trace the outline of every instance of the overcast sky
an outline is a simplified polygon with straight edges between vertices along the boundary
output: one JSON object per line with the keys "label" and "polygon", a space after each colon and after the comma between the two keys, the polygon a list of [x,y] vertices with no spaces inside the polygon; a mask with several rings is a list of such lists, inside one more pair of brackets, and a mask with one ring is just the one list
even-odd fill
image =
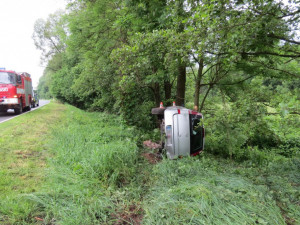
{"label": "overcast sky", "polygon": [[66,4],[66,0],[0,0],[0,68],[4,68],[18,72],[27,72],[32,75],[33,85],[35,88],[41,75],[42,76],[44,68],[40,66],[40,51],[36,49],[32,37],[35,21],[40,18],[46,19],[49,15],[60,9],[64,9]]}

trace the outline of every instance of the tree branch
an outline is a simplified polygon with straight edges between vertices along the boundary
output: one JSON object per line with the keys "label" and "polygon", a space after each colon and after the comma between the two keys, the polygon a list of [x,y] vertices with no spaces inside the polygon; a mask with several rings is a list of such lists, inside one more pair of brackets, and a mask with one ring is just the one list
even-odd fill
{"label": "tree branch", "polygon": [[52,44],[59,54],[60,52],[61,54],[61,50],[60,50],[52,39],[51,36],[49,39]]}
{"label": "tree branch", "polygon": [[225,85],[223,86],[228,85],[234,85],[242,83],[245,81],[254,77],[258,75],[253,75],[251,76],[250,76],[246,78],[236,82],[232,83],[220,83],[215,85]]}
{"label": "tree branch", "polygon": [[271,67],[261,62],[253,60],[252,60],[249,62],[257,63],[269,69],[285,73],[289,75],[294,77],[298,78],[300,77],[296,74],[290,73],[289,71],[283,70],[277,68]]}
{"label": "tree branch", "polygon": [[[236,52],[242,55],[251,55],[255,56],[266,55],[270,55],[282,57],[289,58],[296,58],[300,57],[300,52],[298,55],[298,53],[294,55],[285,54],[281,54],[273,52],[269,52],[263,51],[265,52]],[[205,51],[205,52],[210,54],[219,56],[229,54],[229,52],[225,52],[217,53],[209,51]]]}
{"label": "tree branch", "polygon": [[282,37],[272,34],[268,35],[267,36],[269,37],[278,39],[291,43],[295,44],[300,45],[300,42],[298,41],[288,39],[284,37]]}
{"label": "tree branch", "polygon": [[272,52],[268,52],[264,51],[266,52],[251,52],[253,53],[249,52],[237,52],[243,55],[258,55],[256,56],[263,55],[270,55],[282,57],[291,58],[296,58],[300,57],[300,53],[299,55],[297,55],[281,54]]}

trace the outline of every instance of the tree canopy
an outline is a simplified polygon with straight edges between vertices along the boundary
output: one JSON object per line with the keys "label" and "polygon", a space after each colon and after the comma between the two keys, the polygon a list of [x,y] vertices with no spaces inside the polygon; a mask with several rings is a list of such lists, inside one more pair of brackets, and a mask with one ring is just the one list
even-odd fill
{"label": "tree canopy", "polygon": [[[208,100],[210,96],[223,96],[226,102],[235,102],[246,98],[248,86],[260,79],[260,86],[271,82],[296,81],[300,78],[299,61],[300,57],[299,22],[300,9],[298,0],[292,0],[288,3],[268,0],[230,0],[218,1],[196,0],[131,0],[127,1],[89,0],[71,0],[65,13],[60,12],[49,16],[47,21],[37,20],[33,37],[38,48],[42,50],[47,67],[40,83],[39,90],[49,90],[49,95],[84,109],[114,112],[121,114],[127,123],[148,129],[153,127],[153,119],[149,113],[151,108],[157,106],[162,101],[168,106],[173,100],[179,105],[188,105],[199,111],[204,111],[212,108]],[[256,101],[271,100],[258,95]]]}

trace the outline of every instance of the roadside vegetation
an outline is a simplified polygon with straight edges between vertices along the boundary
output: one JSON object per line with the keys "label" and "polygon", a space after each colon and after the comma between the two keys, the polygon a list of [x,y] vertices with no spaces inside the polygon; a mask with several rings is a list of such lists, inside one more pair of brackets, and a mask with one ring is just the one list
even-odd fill
{"label": "roadside vegetation", "polygon": [[[71,0],[65,10],[36,21],[33,37],[35,44],[42,52],[42,62],[46,67],[38,87],[40,97],[54,98],[60,101],[1,125],[0,192],[0,221],[9,224],[246,224],[300,224],[300,137],[300,84],[299,1],[259,1],[247,0],[239,1],[175,0]],[[204,116],[205,134],[205,150],[200,156],[175,160],[163,159],[157,163],[149,158],[156,151],[143,149],[143,141],[160,140],[156,119],[151,113],[151,108],[158,107],[161,101],[166,107],[173,103],[201,112]]]}
{"label": "roadside vegetation", "polygon": [[28,194],[39,191],[45,180],[45,171],[47,167],[47,161],[51,154],[49,150],[52,129],[64,120],[63,116],[64,106],[52,103],[40,109],[23,115],[1,124],[0,125],[1,130],[0,135],[0,220],[0,224],[22,224],[23,221],[34,221],[30,217],[33,205],[28,200]]}
{"label": "roadside vegetation", "polygon": [[245,159],[228,159],[205,152],[200,156],[175,160],[164,159],[152,165],[143,155],[147,152],[153,153],[153,150],[145,149],[140,145],[142,139],[153,138],[152,133],[146,134],[124,125],[118,116],[95,112],[85,112],[72,106],[52,102],[42,108],[1,124],[1,186],[0,221],[4,224],[299,224],[300,166],[299,154],[283,155],[279,152],[270,154],[257,149],[249,150],[249,156]]}

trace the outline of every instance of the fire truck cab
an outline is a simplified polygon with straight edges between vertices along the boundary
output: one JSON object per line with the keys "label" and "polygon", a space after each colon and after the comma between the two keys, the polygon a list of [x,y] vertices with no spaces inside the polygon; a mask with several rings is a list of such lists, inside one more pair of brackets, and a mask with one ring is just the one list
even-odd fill
{"label": "fire truck cab", "polygon": [[6,70],[0,70],[0,111],[5,112],[9,109],[14,109],[15,114],[19,114],[27,110],[31,110],[32,94],[32,83],[30,74],[24,72],[24,73],[19,74],[14,71]]}

